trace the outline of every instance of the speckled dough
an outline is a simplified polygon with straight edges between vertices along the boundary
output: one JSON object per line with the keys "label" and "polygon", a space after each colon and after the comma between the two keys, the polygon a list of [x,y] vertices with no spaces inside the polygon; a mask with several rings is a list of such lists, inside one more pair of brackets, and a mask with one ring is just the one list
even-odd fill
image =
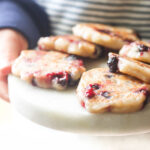
{"label": "speckled dough", "polygon": [[124,73],[137,78],[147,83],[150,83],[150,65],[137,61],[125,56],[119,56],[118,54],[110,53],[109,54],[109,58],[108,62],[109,60],[111,65],[111,59],[114,58],[118,59],[118,63],[117,64],[113,63],[112,62],[112,66],[117,65],[117,70],[115,72],[119,71],[120,72]]}
{"label": "speckled dough", "polygon": [[[97,68],[88,71],[84,73],[83,74],[81,78],[80,82],[77,88],[77,94],[81,104],[86,110],[92,113],[112,112],[117,113],[125,113],[134,112],[139,110],[143,108],[143,105],[146,100],[147,97],[150,89],[150,85],[146,84],[143,83],[136,79],[129,76],[120,74],[110,73],[108,69],[101,68]],[[92,94],[93,91],[93,96]]]}
{"label": "speckled dough", "polygon": [[145,42],[141,41],[138,41],[131,43],[123,46],[119,53],[119,54],[123,56],[127,56],[136,60],[142,61],[148,63],[150,63],[150,43]]}
{"label": "speckled dough", "polygon": [[21,55],[17,58],[12,67],[12,73],[16,76],[20,77],[21,79],[33,84],[33,85],[44,88],[53,88],[57,90],[61,90],[65,89],[68,85],[70,85],[74,82],[78,81],[80,79],[81,75],[85,70],[82,60],[79,60],[67,54],[56,52],[50,51],[52,52],[40,51],[30,50],[28,51],[26,50],[21,52]]}
{"label": "speckled dough", "polygon": [[100,55],[102,51],[102,47],[98,46],[94,44],[81,39],[81,38],[71,35],[66,35],[62,36],[57,36],[43,37],[39,39],[38,44],[39,49],[44,50],[55,50],[64,52],[70,54],[78,55],[79,56],[92,58],[96,58]]}
{"label": "speckled dough", "polygon": [[130,29],[117,27],[107,26],[109,25],[95,24],[77,24],[77,25],[73,27],[73,34],[82,38],[86,40],[100,45],[110,49],[116,50],[120,50],[124,44],[138,40],[139,40],[134,31]]}

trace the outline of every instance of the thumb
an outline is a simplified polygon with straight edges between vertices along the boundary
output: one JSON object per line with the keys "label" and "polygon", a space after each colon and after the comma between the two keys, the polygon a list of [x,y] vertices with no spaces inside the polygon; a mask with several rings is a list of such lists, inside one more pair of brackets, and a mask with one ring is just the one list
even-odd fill
{"label": "thumb", "polygon": [[11,73],[11,63],[7,62],[8,63],[2,62],[4,63],[0,63],[0,76],[6,76]]}
{"label": "thumb", "polygon": [[6,101],[9,102],[8,91],[8,87],[7,78],[5,77],[0,77],[0,97]]}

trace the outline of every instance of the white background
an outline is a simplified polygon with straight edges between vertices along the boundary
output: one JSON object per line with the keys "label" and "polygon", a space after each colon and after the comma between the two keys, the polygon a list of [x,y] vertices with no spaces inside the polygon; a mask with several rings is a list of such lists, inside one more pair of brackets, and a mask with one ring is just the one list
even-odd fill
{"label": "white background", "polygon": [[40,150],[61,150],[59,149],[68,150],[81,150],[79,149],[86,150],[131,150],[150,150],[150,134],[134,135],[130,136],[116,137],[98,137],[68,133],[57,131],[43,127],[32,122],[28,120],[19,114],[18,115],[15,111],[15,115],[11,105],[1,100],[0,101],[0,150],[35,150],[33,149]]}

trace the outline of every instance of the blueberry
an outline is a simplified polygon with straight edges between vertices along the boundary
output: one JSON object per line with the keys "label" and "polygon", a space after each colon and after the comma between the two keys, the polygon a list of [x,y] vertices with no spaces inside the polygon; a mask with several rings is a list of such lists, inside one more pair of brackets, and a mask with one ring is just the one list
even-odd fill
{"label": "blueberry", "polygon": [[33,76],[31,83],[33,86],[37,86],[37,83],[35,78]]}
{"label": "blueberry", "polygon": [[100,85],[98,84],[94,84],[90,86],[94,89],[95,89],[95,90],[100,88]]}
{"label": "blueberry", "polygon": [[118,58],[115,56],[111,57],[109,57],[107,64],[109,68],[109,71],[113,73],[117,72],[118,70]]}
{"label": "blueberry", "polygon": [[101,91],[101,96],[102,96],[108,99],[111,97],[110,92],[104,91],[102,93]]}
{"label": "blueberry", "polygon": [[148,47],[142,44],[141,44],[137,46],[139,47],[138,48],[139,52],[149,51],[148,50],[150,49]]}
{"label": "blueberry", "polygon": [[114,75],[106,74],[105,77],[110,78],[114,77],[112,76]]}
{"label": "blueberry", "polygon": [[94,97],[94,96],[98,94],[95,93],[96,90],[100,88],[100,84],[94,83],[96,84],[91,84],[86,87],[85,96],[89,98],[90,99]]}
{"label": "blueberry", "polygon": [[142,88],[134,92],[138,93],[142,93],[146,96],[149,96],[149,92],[146,88]]}
{"label": "blueberry", "polygon": [[57,83],[61,85],[61,86],[65,86],[69,83],[68,82],[65,78],[59,78]]}
{"label": "blueberry", "polygon": [[62,86],[67,86],[69,78],[69,76],[68,72],[51,72],[53,73],[49,73],[46,75],[47,77],[50,81],[51,83],[52,80],[56,80],[58,84],[60,84]]}

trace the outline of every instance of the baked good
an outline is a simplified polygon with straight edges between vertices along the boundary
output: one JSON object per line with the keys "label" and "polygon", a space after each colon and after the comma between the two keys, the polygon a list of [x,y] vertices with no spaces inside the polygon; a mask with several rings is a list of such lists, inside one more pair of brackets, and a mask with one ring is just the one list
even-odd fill
{"label": "baked good", "polygon": [[118,27],[114,27],[106,25],[100,24],[77,24],[77,25],[73,27],[73,34],[80,37],[80,38],[84,38],[83,39],[105,47],[114,50],[120,50],[124,44],[129,43],[134,41],[139,40],[139,39],[135,33],[132,29]]}
{"label": "baked good", "polygon": [[110,72],[119,72],[130,75],[131,76],[135,77],[147,83],[150,83],[150,65],[137,61],[125,56],[121,56],[117,54],[113,53],[109,53],[108,56],[109,54],[108,64]]}
{"label": "baked good", "polygon": [[53,88],[57,90],[61,90],[65,89],[68,85],[72,85],[78,81],[80,79],[81,75],[85,70],[82,60],[80,60],[73,56],[71,56],[67,54],[51,51],[50,52],[42,51],[29,50],[26,50],[22,51],[20,56],[16,59],[12,67],[12,71],[13,75],[20,77],[21,79],[33,84],[35,86],[41,87],[44,88]]}
{"label": "baked good", "polygon": [[150,43],[142,41],[135,41],[137,42],[133,42],[129,44],[124,45],[120,51],[119,54],[123,56],[127,56],[133,59],[148,63],[150,63]]}
{"label": "baked good", "polygon": [[84,57],[93,58],[97,58],[101,53],[103,48],[102,47],[86,41],[76,36],[72,35],[64,35],[60,36],[56,36],[44,37],[40,38],[38,42],[38,46],[40,50],[55,50],[63,52],[70,54],[72,54]]}
{"label": "baked good", "polygon": [[84,72],[77,88],[77,94],[81,104],[88,112],[95,113],[109,112],[120,113],[125,113],[134,112],[139,110],[142,109],[148,97],[150,88],[150,85],[141,82],[141,81],[129,76],[121,74],[112,73],[106,68],[97,68]]}

